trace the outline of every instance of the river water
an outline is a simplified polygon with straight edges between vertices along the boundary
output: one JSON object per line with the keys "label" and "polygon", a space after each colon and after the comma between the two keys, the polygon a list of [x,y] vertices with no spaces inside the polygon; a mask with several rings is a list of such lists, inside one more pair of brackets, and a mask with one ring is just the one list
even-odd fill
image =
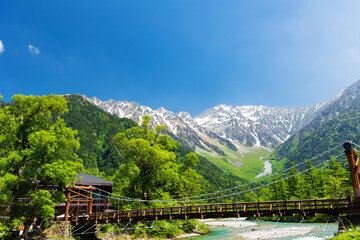
{"label": "river water", "polygon": [[[256,226],[242,227],[234,228],[236,227],[214,226],[210,226],[211,232],[207,235],[200,236],[196,237],[186,238],[188,240],[215,240],[222,239],[226,240],[243,239],[256,239],[253,234],[256,234],[256,231],[279,231],[283,228],[295,228],[299,229],[299,223],[286,223],[262,222],[255,222],[258,224]],[[291,240],[289,239],[306,240],[320,240],[327,239],[333,236],[337,233],[338,227],[338,223],[330,223],[326,225],[325,223],[301,223],[300,228],[306,228],[310,227],[314,229],[309,233],[305,235],[290,237],[274,238],[270,238],[272,239]],[[243,238],[238,235],[247,232],[251,232],[252,238]],[[227,221],[237,221],[232,219]],[[246,222],[253,222],[251,221],[243,221]]]}

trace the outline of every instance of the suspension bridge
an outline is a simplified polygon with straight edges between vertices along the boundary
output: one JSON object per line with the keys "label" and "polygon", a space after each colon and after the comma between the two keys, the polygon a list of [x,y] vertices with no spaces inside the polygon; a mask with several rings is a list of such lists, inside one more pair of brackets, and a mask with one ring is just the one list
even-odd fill
{"label": "suspension bridge", "polygon": [[[297,164],[291,167],[256,180],[252,182],[215,192],[185,198],[181,198],[166,200],[147,200],[131,198],[110,193],[95,187],[74,186],[67,189],[67,201],[64,216],[62,220],[69,221],[72,225],[87,226],[93,226],[97,224],[114,223],[132,223],[140,221],[153,221],[162,220],[185,219],[226,218],[276,216],[291,216],[295,214],[299,214],[303,216],[315,215],[319,213],[334,215],[356,213],[360,213],[360,170],[358,165],[359,159],[353,146],[360,147],[360,146],[352,142],[346,142],[303,162]],[[347,157],[354,194],[354,199],[350,195],[343,198],[315,199],[284,200],[241,202],[237,202],[237,196],[242,195],[251,191],[258,191],[263,188],[275,185],[276,193],[278,197],[278,191],[277,184],[296,176],[317,169],[326,168],[330,161],[336,158],[338,159],[345,156]],[[330,156],[333,151],[338,151],[341,146],[345,147],[345,151],[334,157],[322,161],[313,167],[304,169],[304,164],[318,158]],[[271,177],[278,176],[294,168],[303,170],[274,181],[271,181],[261,185],[255,185]],[[159,204],[171,206],[169,207],[141,207],[144,206],[160,205]],[[222,199],[233,199],[232,203],[223,203]],[[128,209],[123,211],[123,203],[128,203]],[[135,209],[131,209],[136,203],[140,206]],[[305,186],[299,185],[300,193]]]}

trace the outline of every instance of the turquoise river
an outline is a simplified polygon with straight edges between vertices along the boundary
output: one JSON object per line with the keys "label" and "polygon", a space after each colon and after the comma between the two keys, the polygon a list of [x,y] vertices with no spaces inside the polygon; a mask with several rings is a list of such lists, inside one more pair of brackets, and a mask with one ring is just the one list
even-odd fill
{"label": "turquoise river", "polygon": [[[222,239],[226,240],[243,239],[256,239],[256,232],[259,231],[273,231],[271,232],[281,231],[282,228],[291,229],[297,229],[312,228],[311,232],[304,235],[298,236],[288,237],[266,238],[269,239],[275,239],[288,240],[292,239],[303,240],[318,240],[327,239],[333,236],[337,233],[338,227],[338,223],[331,223],[327,224],[323,223],[287,223],[279,222],[281,223],[269,222],[240,221],[235,219],[230,219],[228,220],[223,220],[220,222],[228,221],[232,227],[226,227],[226,223],[220,226],[210,226],[211,232],[206,235],[188,238],[185,239],[190,240],[213,240]],[[247,223],[249,224],[256,223],[256,225],[245,227],[237,227],[236,224],[243,225]],[[248,238],[243,238],[239,235],[244,233],[248,233],[252,237]]]}

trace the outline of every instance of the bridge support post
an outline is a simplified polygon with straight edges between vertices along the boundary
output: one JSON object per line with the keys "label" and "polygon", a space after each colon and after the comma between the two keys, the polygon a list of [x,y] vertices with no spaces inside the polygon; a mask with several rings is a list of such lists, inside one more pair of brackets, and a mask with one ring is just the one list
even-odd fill
{"label": "bridge support post", "polygon": [[353,187],[354,195],[354,202],[360,203],[360,176],[359,159],[357,155],[350,142],[347,142],[343,144],[343,146],[345,150],[345,154],[347,158],[349,164],[349,168]]}
{"label": "bridge support post", "polygon": [[68,221],[69,212],[70,198],[70,191],[67,189],[66,193],[67,197],[67,199],[65,211],[65,221]]}
{"label": "bridge support post", "polygon": [[92,190],[90,190],[89,197],[89,207],[88,205],[89,210],[89,214],[92,214],[93,202],[92,194]]}

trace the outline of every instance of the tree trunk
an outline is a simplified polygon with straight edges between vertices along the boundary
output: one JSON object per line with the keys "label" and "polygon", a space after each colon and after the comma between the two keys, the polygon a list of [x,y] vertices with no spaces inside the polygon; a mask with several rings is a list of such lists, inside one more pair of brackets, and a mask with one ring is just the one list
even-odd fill
{"label": "tree trunk", "polygon": [[26,239],[28,238],[28,234],[30,227],[32,224],[35,218],[36,217],[32,217],[29,219],[25,220],[24,225],[24,230],[22,236],[22,238]]}

